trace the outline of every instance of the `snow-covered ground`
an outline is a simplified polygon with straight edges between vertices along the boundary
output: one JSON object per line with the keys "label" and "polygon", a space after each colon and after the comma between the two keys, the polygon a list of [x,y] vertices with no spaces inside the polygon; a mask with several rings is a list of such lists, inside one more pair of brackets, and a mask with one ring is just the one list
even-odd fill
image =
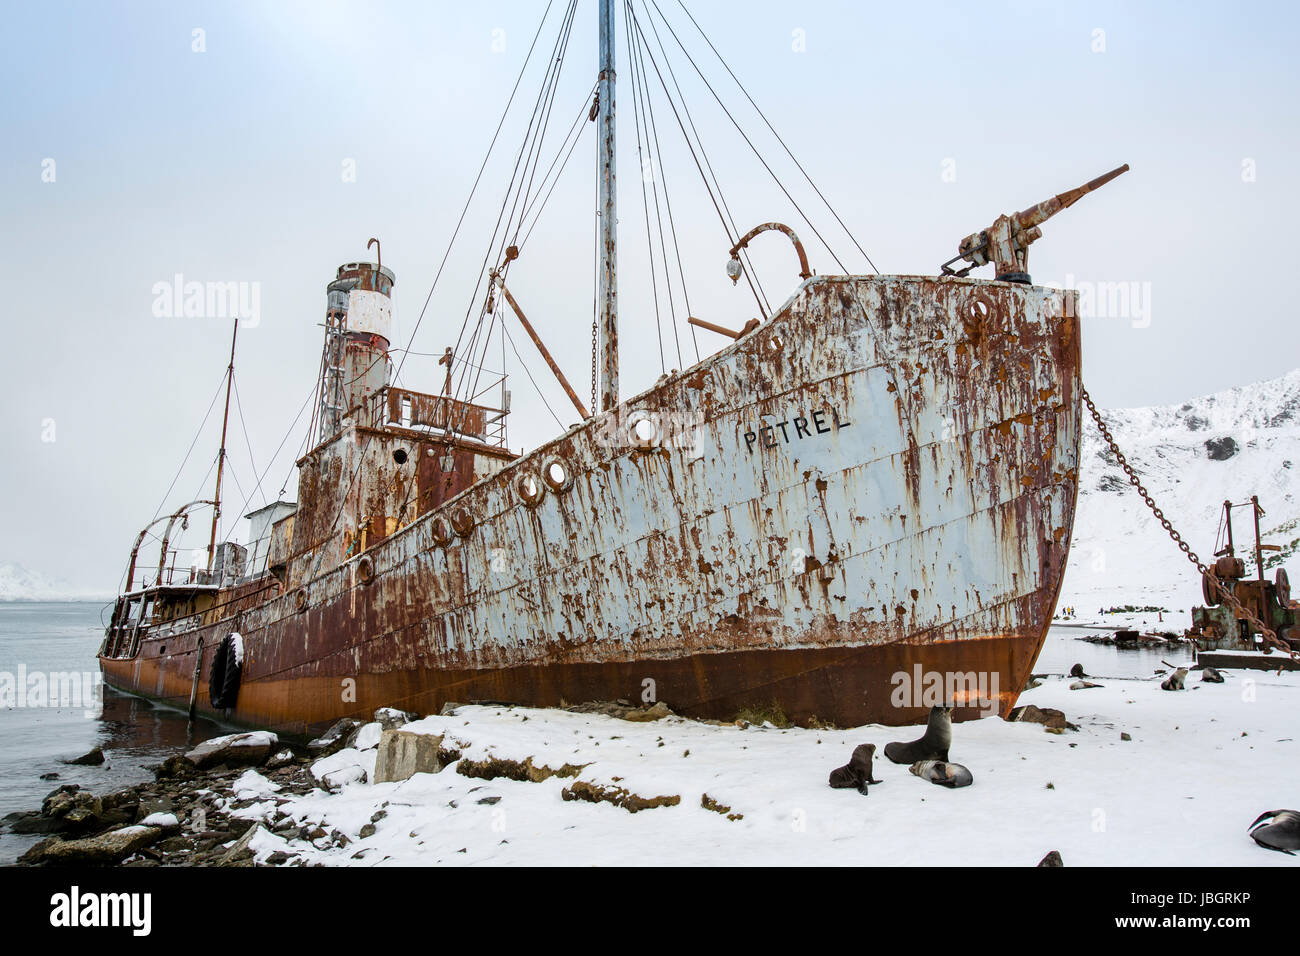
{"label": "snow-covered ground", "polygon": [[[1033,865],[1054,848],[1068,865],[1300,865],[1300,858],[1264,850],[1250,840],[1246,828],[1262,811],[1296,806],[1300,791],[1293,713],[1300,704],[1300,676],[1234,671],[1222,685],[1203,684],[1194,670],[1183,693],[1161,691],[1158,679],[1100,679],[1101,689],[1069,691],[1069,679],[1049,679],[1019,701],[1062,710],[1081,729],[1053,735],[1036,724],[987,719],[956,725],[951,758],[972,770],[974,786],[951,791],[924,781],[879,755],[886,742],[919,737],[921,729],[871,726],[835,731],[709,724],[672,717],[640,724],[600,715],[500,706],[467,706],[408,725],[403,729],[439,735],[468,762],[492,757],[556,769],[581,764],[577,775],[532,782],[464,776],[456,764],[397,783],[372,784],[355,779],[331,795],[321,790],[282,801],[246,774],[244,788],[268,799],[241,812],[258,818],[289,813],[297,823],[341,831],[352,841],[342,848],[259,833],[252,845],[259,861],[282,849],[305,863],[334,865],[631,864]],[[827,776],[865,742],[877,744],[876,784],[867,795],[828,787]],[[631,812],[616,805],[563,799],[564,790],[580,780],[646,797],[679,797],[679,803]],[[373,772],[376,751],[345,751],[328,759],[330,767],[351,765]],[[702,807],[705,794],[728,813]],[[373,835],[360,833],[376,816]]]}
{"label": "snow-covered ground", "polygon": [[[1279,378],[1190,400],[1182,405],[1102,411],[1123,452],[1159,505],[1203,561],[1212,562],[1224,499],[1243,504],[1257,494],[1266,513],[1260,524],[1265,541],[1283,547],[1278,555],[1265,554],[1266,573],[1271,579],[1275,562],[1284,565],[1300,545],[1296,494],[1300,487],[1300,369]],[[1074,606],[1077,621],[1116,627],[1139,626],[1180,631],[1190,624],[1190,608],[1203,603],[1199,575],[1160,526],[1113,459],[1085,410],[1081,453],[1080,490],[1071,554],[1057,611]],[[1234,511],[1234,534],[1239,556],[1247,557],[1247,574],[1254,574],[1254,559],[1241,546],[1253,546],[1253,526],[1249,508]],[[1101,614],[1101,610],[1125,606],[1167,608],[1160,623],[1160,612]],[[1287,569],[1300,574],[1300,565]]]}

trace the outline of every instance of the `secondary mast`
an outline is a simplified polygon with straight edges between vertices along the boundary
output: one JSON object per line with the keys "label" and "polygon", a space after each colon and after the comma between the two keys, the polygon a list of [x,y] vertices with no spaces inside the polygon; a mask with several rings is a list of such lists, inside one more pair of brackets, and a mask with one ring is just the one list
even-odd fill
{"label": "secondary mast", "polygon": [[221,512],[221,492],[224,462],[226,455],[226,441],[229,409],[233,376],[233,365],[238,327],[238,318],[234,323],[231,352],[227,375],[227,383],[221,442],[217,470],[212,525],[207,560],[207,571],[212,571],[218,524]]}
{"label": "secondary mast", "polygon": [[600,238],[599,259],[599,280],[600,412],[616,407],[619,399],[618,374],[616,239],[615,142],[615,41],[613,0],[599,0],[599,46],[600,68],[598,85]]}

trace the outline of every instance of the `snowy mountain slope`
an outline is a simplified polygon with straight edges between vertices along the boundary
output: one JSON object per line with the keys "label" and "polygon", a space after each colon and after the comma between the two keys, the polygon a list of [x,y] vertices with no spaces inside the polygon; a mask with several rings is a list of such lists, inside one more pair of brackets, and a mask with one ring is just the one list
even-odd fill
{"label": "snowy mountain slope", "polygon": [[[1190,400],[1182,405],[1101,411],[1120,447],[1159,506],[1204,563],[1216,552],[1223,500],[1248,506],[1232,513],[1237,554],[1246,558],[1248,574],[1253,574],[1253,524],[1248,502],[1256,494],[1266,514],[1260,519],[1264,542],[1282,546],[1281,554],[1265,554],[1266,575],[1300,548],[1300,372],[1299,368],[1279,378]],[[1123,605],[1164,607],[1166,623],[1179,630],[1189,624],[1189,608],[1202,603],[1199,575],[1156,520],[1115,461],[1085,409],[1078,508],[1070,558],[1058,608],[1076,607],[1078,619],[1120,625],[1132,619],[1117,615],[1099,616],[1098,610]],[[1155,623],[1158,615],[1152,612],[1131,620]],[[1300,574],[1300,564],[1287,570]]]}
{"label": "snowy mountain slope", "polygon": [[64,583],[28,569],[22,565],[14,562],[0,562],[0,601],[72,601],[109,599],[108,595],[101,592],[92,592],[76,589]]}

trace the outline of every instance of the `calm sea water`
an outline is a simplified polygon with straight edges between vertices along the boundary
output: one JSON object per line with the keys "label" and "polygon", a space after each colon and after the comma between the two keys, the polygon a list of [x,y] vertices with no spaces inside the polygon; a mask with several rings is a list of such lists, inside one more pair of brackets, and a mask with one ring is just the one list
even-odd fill
{"label": "calm sea water", "polygon": [[[143,700],[102,689],[102,710],[81,706],[6,706],[0,709],[0,817],[12,811],[38,809],[46,794],[65,783],[75,783],[99,793],[152,778],[146,766],[223,731],[217,724],[200,720],[191,726],[183,713],[155,706]],[[85,603],[0,603],[0,674],[46,675],[59,672],[98,675],[96,653],[102,638],[101,605]],[[1126,651],[1076,640],[1087,631],[1074,628],[1053,628],[1034,669],[1040,673],[1067,673],[1074,663],[1081,663],[1088,674],[1100,677],[1149,677],[1164,659],[1179,664],[1191,660],[1184,650]],[[0,865],[10,863],[40,837],[0,833]],[[107,763],[98,767],[67,766],[60,761],[80,756],[98,745],[104,749]],[[40,780],[41,774],[58,773],[58,780]]]}
{"label": "calm sea water", "polygon": [[[181,748],[216,734],[219,727],[203,720],[189,727],[186,715],[105,689],[99,691],[103,711],[93,702],[89,709],[78,699],[69,706],[0,706],[0,816],[19,810],[38,809],[45,795],[64,783],[77,783],[100,794],[153,777],[145,765],[156,764]],[[96,654],[103,635],[100,605],[88,603],[0,603],[0,674],[36,676],[37,682],[52,674],[71,672],[93,678],[99,673]],[[40,837],[0,833],[0,864],[10,863]],[[107,760],[102,766],[67,766],[60,761],[84,755],[97,745],[103,748]],[[57,780],[40,780],[41,774],[58,773]]]}

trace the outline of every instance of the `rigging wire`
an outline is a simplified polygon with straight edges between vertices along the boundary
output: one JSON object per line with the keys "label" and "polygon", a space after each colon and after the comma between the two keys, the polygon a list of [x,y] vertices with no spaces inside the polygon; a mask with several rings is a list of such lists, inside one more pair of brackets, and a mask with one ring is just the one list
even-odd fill
{"label": "rigging wire", "polygon": [[[480,278],[476,283],[453,352],[458,353],[479,296],[480,283],[492,281],[488,272],[489,262],[501,262],[526,176],[531,180],[524,157],[534,164],[540,161],[540,154],[531,146],[545,135],[541,124],[550,116],[548,104],[553,102],[578,3],[572,0],[567,10],[554,46],[550,64],[521,145],[489,246],[479,270]],[[476,355],[481,337],[484,359],[495,320],[489,325],[487,337],[482,335],[486,305],[481,311],[465,351]],[[478,378],[471,385],[467,371],[463,371],[453,394],[459,396],[470,394],[477,389]],[[503,281],[509,270],[510,262],[506,260],[500,272]],[[461,423],[469,413],[468,406],[461,410]],[[460,426],[451,424],[449,415],[448,426],[454,433]],[[492,299],[490,284],[485,299]],[[506,217],[506,206],[510,206],[510,218]],[[512,193],[516,196],[513,204],[510,198]]]}
{"label": "rigging wire", "polygon": [[[687,8],[682,0],[678,0],[678,4],[725,69],[776,139],[813,189],[848,237],[875,272],[880,276],[880,271],[830,203],[759,107]],[[650,0],[654,5],[661,19],[667,22],[656,0]]]}
{"label": "rigging wire", "polygon": [[[645,97],[648,108],[649,124],[654,140],[656,180],[662,179],[664,190],[664,197],[678,270],[684,305],[687,318],[692,314],[679,241],[678,241],[667,178],[666,167],[663,161],[655,116],[653,99],[647,90]],[[700,361],[699,345],[695,326],[688,323],[694,349],[696,362]],[[646,75],[643,57],[638,57],[643,87]],[[665,275],[669,273],[668,265],[665,260]],[[674,313],[674,331],[676,335],[676,318]],[[669,284],[670,298],[671,305],[671,284]],[[662,243],[662,222],[660,226]],[[681,362],[679,345],[679,362]]]}
{"label": "rigging wire", "polygon": [[162,499],[151,521],[155,520],[161,515],[170,495],[181,475],[190,456],[194,449],[219,396],[225,380],[225,373],[224,371],[215,391],[211,402],[178,469]]}
{"label": "rigging wire", "polygon": [[[825,247],[842,271],[847,274],[848,270],[825,238],[804,211],[728,109],[703,73],[670,24],[665,20],[664,25],[678,45],[684,55],[720,107],[773,180],[799,215]],[[649,0],[659,10],[656,0]]]}
{"label": "rigging wire", "polygon": [[[232,385],[235,396],[237,413],[240,420],[241,428],[245,438],[249,457],[249,463],[255,475],[257,474],[252,444],[248,432],[244,416],[242,412],[242,405],[240,398],[237,382],[232,375]],[[262,497],[263,505],[267,504],[264,492]],[[247,506],[247,498],[244,505]],[[256,493],[257,488],[253,489]]]}
{"label": "rigging wire", "polygon": [[[644,47],[687,145],[706,190],[722,224],[729,244],[734,244],[740,234],[736,228],[703,146],[690,113],[665,53],[665,65],[682,102],[682,111],[679,111],[653,53],[645,42],[645,36],[638,19],[633,12],[631,19]],[[766,318],[769,312],[761,285],[757,281],[754,270],[751,266],[744,270],[746,279],[756,300],[761,315]],[[697,139],[692,141],[691,134],[686,131],[688,122]],[[741,250],[741,256],[748,262],[746,250]],[[687,122],[683,122],[681,112],[686,113]],[[701,166],[701,155],[705,161]],[[714,178],[710,186],[710,176]]]}
{"label": "rigging wire", "polygon": [[505,325],[503,323],[502,330],[505,338],[509,343],[526,374],[548,411],[562,430],[566,427],[555,412],[538,385],[531,372],[520,356],[513,339]]}
{"label": "rigging wire", "polygon": [[642,152],[642,135],[640,119],[640,100],[636,68],[636,59],[633,53],[635,46],[631,31],[630,20],[630,6],[625,0],[624,9],[627,14],[624,19],[631,67],[629,72],[632,88],[633,112],[637,146],[637,154],[640,161],[641,173],[639,177],[645,223],[651,286],[661,367],[661,372],[666,373],[657,277],[650,216],[646,188],[645,157]]}
{"label": "rigging wire", "polygon": [[[408,340],[408,349],[412,345],[449,258],[483,174],[504,124],[553,4],[553,0],[549,0],[544,11],[502,114],[448,244],[425,301]],[[325,545],[333,536],[347,500],[345,493],[325,536],[317,546],[317,555],[313,565],[311,576],[318,570],[325,553]],[[358,456],[358,462],[349,479],[348,489],[356,482],[365,459],[364,454],[372,438],[368,436],[362,454]],[[406,352],[394,372],[394,382],[398,378],[406,357]]]}
{"label": "rigging wire", "polygon": [[[634,100],[639,98],[640,124],[645,128],[647,151],[651,165],[651,187],[654,203],[665,285],[667,293],[671,324],[677,355],[677,368],[683,367],[683,362],[666,245],[665,233],[659,199],[659,185],[662,178],[665,203],[668,204],[668,187],[657,139],[657,131],[653,125],[653,110],[649,92],[646,88],[643,52],[628,30],[629,57],[634,65]],[[676,245],[675,230],[673,240],[680,265],[680,248]],[[630,15],[631,7],[630,0],[625,0],[625,5]],[[685,299],[685,288],[683,283],[683,295]],[[686,313],[689,317],[689,304]]]}

